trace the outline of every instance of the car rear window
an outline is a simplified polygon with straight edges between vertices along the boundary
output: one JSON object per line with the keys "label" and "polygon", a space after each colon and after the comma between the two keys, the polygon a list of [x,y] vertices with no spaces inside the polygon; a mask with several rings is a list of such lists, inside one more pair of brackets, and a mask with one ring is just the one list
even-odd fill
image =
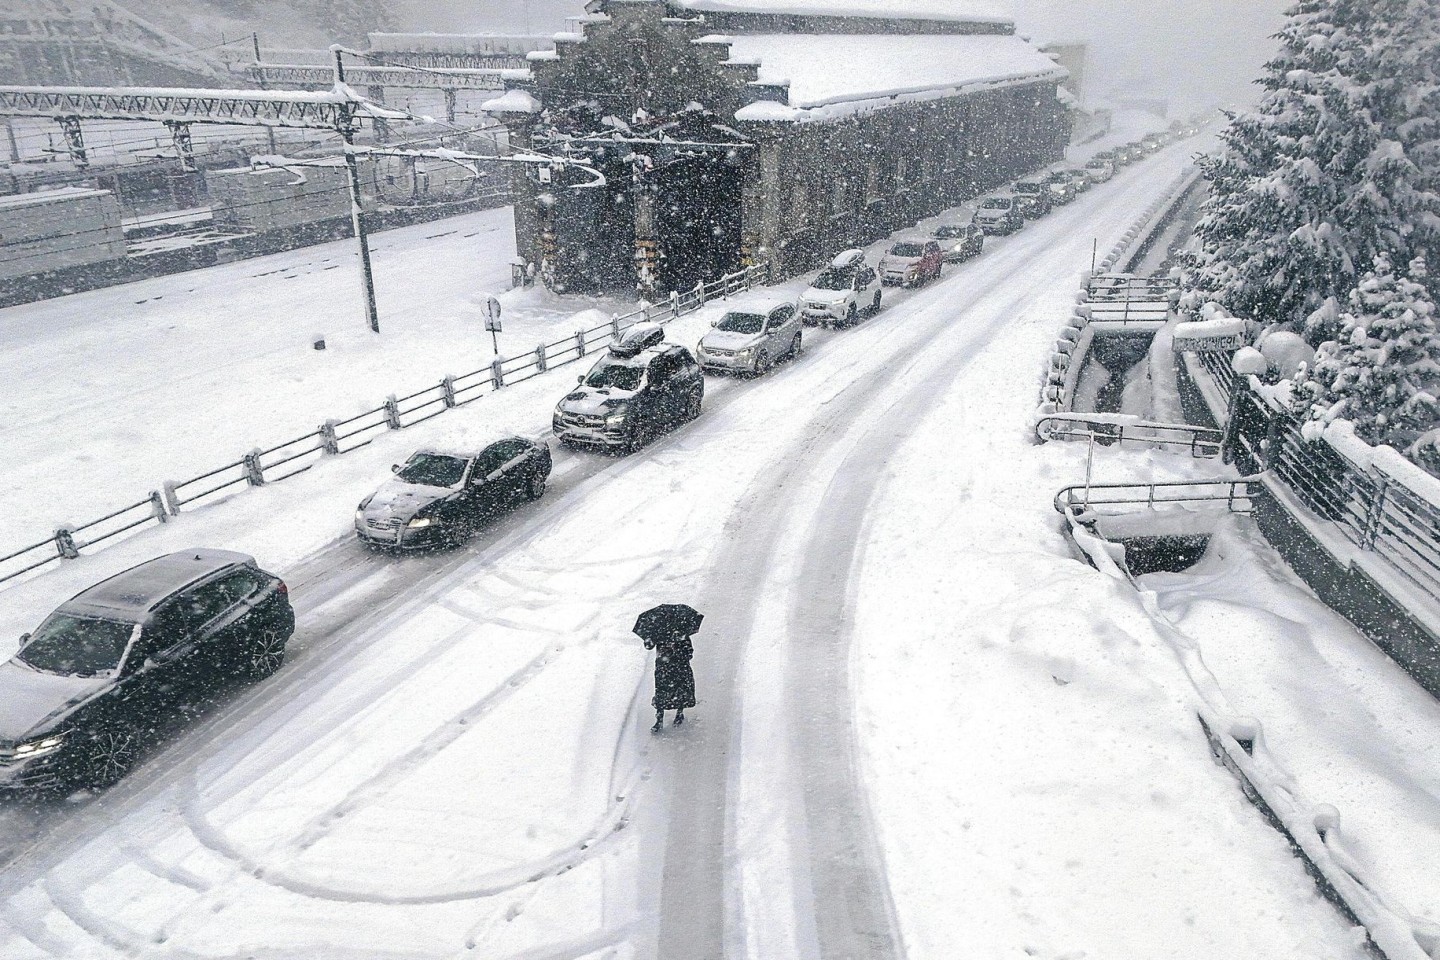
{"label": "car rear window", "polygon": [[135,628],[135,624],[96,618],[54,613],[44,621],[17,656],[20,661],[37,670],[47,673],[77,676],[92,676],[117,670]]}
{"label": "car rear window", "polygon": [[763,330],[766,317],[760,314],[728,312],[717,325],[718,330],[743,334],[754,334],[759,333]]}
{"label": "car rear window", "polygon": [[585,385],[594,388],[612,388],[631,392],[639,387],[645,367],[601,360],[586,376]]}
{"label": "car rear window", "polygon": [[895,243],[890,250],[891,254],[898,257],[919,257],[923,255],[923,247],[917,243]]}
{"label": "car rear window", "polygon": [[467,461],[453,456],[434,454],[415,454],[396,475],[405,482],[438,487],[452,487],[459,483],[463,475]]}
{"label": "car rear window", "polygon": [[1008,198],[991,198],[986,200],[982,204],[982,208],[993,209],[1009,209],[1013,202]]}

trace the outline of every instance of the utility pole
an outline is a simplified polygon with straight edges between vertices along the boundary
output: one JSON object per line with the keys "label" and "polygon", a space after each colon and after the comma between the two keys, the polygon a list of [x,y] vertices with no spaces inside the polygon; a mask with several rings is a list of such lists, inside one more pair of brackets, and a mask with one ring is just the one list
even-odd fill
{"label": "utility pole", "polygon": [[[268,151],[271,156],[277,155],[278,151],[276,141],[275,130],[273,126],[266,126]],[[257,32],[252,32],[252,41],[254,57],[254,61],[257,67],[262,63],[261,48]],[[266,85],[262,75],[258,82],[260,89],[266,89]]]}
{"label": "utility pole", "polygon": [[[351,204],[352,226],[359,245],[363,293],[368,324],[372,332],[379,333],[379,326],[376,299],[369,247],[362,216],[362,194],[354,140],[357,124],[354,118],[354,105],[348,105],[343,111],[337,127],[344,143],[345,163],[348,175]],[[344,84],[343,48],[338,45],[331,47],[334,58],[335,81],[337,89]]]}

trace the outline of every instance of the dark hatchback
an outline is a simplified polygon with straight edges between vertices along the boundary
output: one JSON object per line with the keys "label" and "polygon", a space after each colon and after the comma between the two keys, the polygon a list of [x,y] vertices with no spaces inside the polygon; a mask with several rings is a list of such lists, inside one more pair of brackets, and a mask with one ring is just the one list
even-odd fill
{"label": "dark hatchback", "polygon": [[405,464],[394,466],[395,476],[360,503],[355,516],[355,531],[362,542],[375,547],[418,549],[457,544],[469,538],[478,525],[520,500],[537,500],[544,494],[553,462],[547,445],[519,437],[507,437],[484,446],[478,453],[454,453],[428,450],[416,452]]}
{"label": "dark hatchback", "polygon": [[0,667],[0,788],[104,787],[120,779],[136,759],[146,739],[178,717],[184,705],[234,679],[259,680],[282,665],[295,620],[285,584],[243,553],[200,549],[161,556],[109,578],[71,598],[22,639],[21,649]]}

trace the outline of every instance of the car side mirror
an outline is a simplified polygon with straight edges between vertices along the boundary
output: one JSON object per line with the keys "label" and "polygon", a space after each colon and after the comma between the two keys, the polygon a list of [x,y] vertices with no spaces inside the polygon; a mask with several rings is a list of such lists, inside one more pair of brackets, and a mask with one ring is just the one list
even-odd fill
{"label": "car side mirror", "polygon": [[583,384],[585,378],[583,374],[577,376],[576,382]]}
{"label": "car side mirror", "polygon": [[391,469],[393,473],[397,474],[401,471],[402,467],[400,464],[392,464]]}
{"label": "car side mirror", "polygon": [[719,321],[718,319],[712,319],[710,322],[710,327],[714,328],[718,327]]}
{"label": "car side mirror", "polygon": [[19,639],[19,646],[23,647],[30,641],[32,634],[27,632],[21,635]]}

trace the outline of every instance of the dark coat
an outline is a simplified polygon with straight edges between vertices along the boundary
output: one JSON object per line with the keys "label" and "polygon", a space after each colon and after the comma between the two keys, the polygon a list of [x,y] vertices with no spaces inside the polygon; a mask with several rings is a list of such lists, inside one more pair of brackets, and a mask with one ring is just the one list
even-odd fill
{"label": "dark coat", "polygon": [[667,710],[688,708],[696,706],[694,676],[691,666],[693,648],[690,637],[663,638],[653,643],[647,641],[646,646],[656,648],[655,669],[655,694],[651,703],[656,710]]}

